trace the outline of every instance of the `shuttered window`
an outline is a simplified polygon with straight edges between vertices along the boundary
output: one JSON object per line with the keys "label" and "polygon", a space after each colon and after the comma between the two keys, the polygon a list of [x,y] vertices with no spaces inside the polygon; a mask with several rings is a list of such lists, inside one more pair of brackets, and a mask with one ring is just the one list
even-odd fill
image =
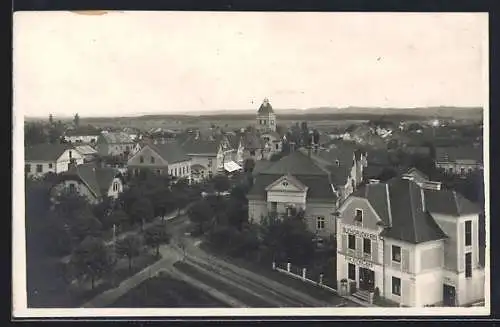
{"label": "shuttered window", "polygon": [[371,239],[364,238],[363,241],[363,253],[371,255]]}
{"label": "shuttered window", "polygon": [[472,277],[472,254],[473,253],[469,252],[465,254],[465,277],[468,278]]}

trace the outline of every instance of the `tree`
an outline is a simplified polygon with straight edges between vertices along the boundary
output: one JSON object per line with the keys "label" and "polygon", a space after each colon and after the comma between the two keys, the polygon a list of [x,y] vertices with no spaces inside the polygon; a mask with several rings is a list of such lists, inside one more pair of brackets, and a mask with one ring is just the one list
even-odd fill
{"label": "tree", "polygon": [[127,257],[129,266],[129,272],[132,268],[132,259],[140,255],[143,244],[141,237],[137,235],[130,235],[122,239],[117,241],[115,246],[117,255],[123,257]]}
{"label": "tree", "polygon": [[213,220],[215,214],[212,208],[207,201],[201,200],[195,203],[188,211],[188,215],[190,219],[193,223],[198,224],[198,228],[201,235],[204,231],[204,225],[209,222]]}
{"label": "tree", "polygon": [[146,198],[140,198],[133,203],[129,216],[131,219],[133,224],[140,223],[141,225],[141,231],[145,221],[152,219],[154,214],[154,209],[152,204],[150,200]]}
{"label": "tree", "polygon": [[120,226],[120,227],[130,219],[129,217],[124,210],[118,208],[113,210],[101,220],[106,229],[112,228],[114,224],[116,226]]}
{"label": "tree", "polygon": [[25,141],[25,145],[27,146],[45,143],[47,139],[47,136],[44,129],[42,124],[37,123],[27,123],[29,124],[25,124],[24,135]]}
{"label": "tree", "polygon": [[85,237],[90,236],[98,237],[101,233],[102,225],[99,220],[95,217],[91,211],[87,208],[77,213],[70,225],[70,229],[72,236],[77,242],[82,241]]}
{"label": "tree", "polygon": [[89,236],[82,241],[72,254],[70,263],[75,269],[79,275],[78,277],[89,277],[91,280],[91,287],[94,288],[95,280],[103,276],[103,274],[110,270],[112,263],[109,253],[103,241],[95,237]]}
{"label": "tree", "polygon": [[79,127],[80,119],[79,115],[80,114],[76,113],[73,120],[75,127],[79,128],[77,127]]}
{"label": "tree", "polygon": [[159,256],[159,248],[161,244],[165,244],[170,242],[170,236],[166,231],[165,226],[161,225],[155,225],[145,230],[144,239],[146,245],[148,246],[156,249],[156,256]]}
{"label": "tree", "polygon": [[255,161],[253,159],[249,158],[244,161],[244,172],[253,172],[253,170],[255,166]]}
{"label": "tree", "polygon": [[228,191],[231,186],[229,179],[226,175],[216,175],[213,179],[214,189],[218,192]]}

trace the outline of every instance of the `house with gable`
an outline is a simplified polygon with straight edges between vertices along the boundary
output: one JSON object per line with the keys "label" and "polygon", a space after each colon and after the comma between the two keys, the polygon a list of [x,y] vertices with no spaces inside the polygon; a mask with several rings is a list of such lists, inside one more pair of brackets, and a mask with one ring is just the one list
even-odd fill
{"label": "house with gable", "polygon": [[[309,148],[295,151],[275,162],[269,162],[265,165],[257,165],[259,169],[254,171],[254,181],[253,186],[247,195],[249,208],[249,220],[260,223],[270,216],[287,217],[292,211],[303,210],[308,228],[320,238],[335,234],[335,219],[334,214],[342,200],[350,194],[352,188],[356,188],[362,180],[357,171],[358,167],[355,163],[356,156],[352,151],[347,162],[336,165],[335,160],[344,160],[339,156],[329,154],[322,156],[319,151]],[[348,168],[347,164],[354,165]]]}
{"label": "house with gable", "polygon": [[372,301],[376,288],[381,296],[402,306],[412,307],[437,306],[462,306],[484,299],[484,263],[481,259],[481,250],[479,236],[479,208],[453,190],[442,189],[440,183],[427,180],[425,175],[414,169],[407,173],[396,177],[386,182],[374,180],[355,191],[339,208],[337,216],[337,269],[338,289],[342,292],[349,292],[366,301]]}
{"label": "house with gable", "polygon": [[169,175],[175,178],[187,178],[189,181],[191,177],[191,170],[192,160],[178,143],[174,141],[160,144],[147,143],[136,153],[128,160],[127,165],[130,173],[135,176],[139,175],[143,170],[147,170],[159,175]]}
{"label": "house with gable", "polygon": [[120,173],[117,169],[109,167],[99,167],[88,163],[77,165],[75,164],[71,165],[69,170],[59,175],[59,180],[51,189],[51,197],[53,201],[57,196],[63,192],[78,194],[86,198],[90,203],[95,204],[106,198],[116,199],[123,190],[123,181]]}
{"label": "house with gable", "polygon": [[25,175],[31,177],[40,177],[50,172],[57,174],[67,171],[71,162],[73,161],[77,164],[82,164],[84,161],[84,156],[77,151],[74,147],[68,144],[40,144],[36,145],[25,147]]}
{"label": "house with gable", "polygon": [[121,156],[126,158],[131,152],[135,145],[135,143],[131,137],[127,133],[121,132],[103,132],[98,138],[96,143],[96,149],[100,156]]}

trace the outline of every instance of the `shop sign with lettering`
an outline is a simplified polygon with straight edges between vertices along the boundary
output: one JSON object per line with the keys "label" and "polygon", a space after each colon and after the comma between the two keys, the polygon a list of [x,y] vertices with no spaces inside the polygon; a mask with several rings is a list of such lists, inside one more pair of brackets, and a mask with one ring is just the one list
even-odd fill
{"label": "shop sign with lettering", "polygon": [[361,266],[367,268],[372,268],[373,266],[373,264],[372,263],[359,258],[347,257],[346,256],[347,261],[353,264]]}
{"label": "shop sign with lettering", "polygon": [[351,228],[344,226],[343,229],[344,233],[358,236],[363,238],[370,239],[376,241],[377,239],[377,234],[373,234],[364,232],[357,229]]}

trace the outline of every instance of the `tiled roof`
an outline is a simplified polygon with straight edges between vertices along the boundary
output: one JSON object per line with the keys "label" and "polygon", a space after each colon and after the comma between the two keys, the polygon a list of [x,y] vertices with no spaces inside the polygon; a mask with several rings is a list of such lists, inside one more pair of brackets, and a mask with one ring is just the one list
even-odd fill
{"label": "tiled roof", "polygon": [[468,200],[462,195],[453,190],[442,190],[438,191],[434,190],[425,190],[426,204],[430,212],[435,213],[451,216],[457,217],[470,214],[478,214],[480,211],[479,207],[474,204]]}
{"label": "tiled roof", "polygon": [[119,173],[117,169],[109,167],[97,167],[92,164],[81,164],[76,167],[76,169],[71,169],[67,171],[62,174],[62,179],[75,178],[80,179],[83,183],[87,185],[91,192],[97,197],[105,196],[113,180]]}
{"label": "tiled roof", "polygon": [[196,139],[192,137],[187,140],[181,145],[184,150],[187,154],[199,154],[216,155],[218,151],[219,146],[219,142],[213,140]]}
{"label": "tiled roof", "polygon": [[286,156],[275,162],[272,162],[259,173],[255,174],[255,179],[254,184],[249,194],[265,198],[265,188],[270,184],[284,175],[291,175],[308,187],[307,198],[310,199],[335,200],[335,196],[330,183],[328,171],[321,168],[310,158],[300,152],[296,151]]}
{"label": "tiled roof", "polygon": [[174,163],[192,160],[190,158],[181,146],[176,142],[168,142],[163,144],[149,144],[148,146],[160,155],[163,159],[169,163]]}
{"label": "tiled roof", "polygon": [[66,144],[47,144],[39,144],[25,147],[25,161],[55,161],[68,149],[74,149],[74,147],[70,145]]}
{"label": "tiled roof", "polygon": [[274,113],[273,109],[271,105],[268,100],[269,99],[264,99],[264,100],[260,107],[259,106],[258,114],[265,114]]}
{"label": "tiled roof", "polygon": [[89,145],[82,145],[78,146],[75,146],[75,149],[83,155],[88,155],[97,154],[97,150],[96,150],[92,147]]}
{"label": "tiled roof", "polygon": [[483,151],[481,147],[436,147],[436,160],[442,162],[453,162],[457,160],[474,160],[482,162],[483,158]]}
{"label": "tiled roof", "polygon": [[119,144],[130,143],[134,143],[131,137],[127,134],[123,132],[109,132],[101,134],[100,138],[105,141],[109,144]]}
{"label": "tiled roof", "polygon": [[461,195],[452,190],[434,190],[426,189],[422,190],[416,181],[400,177],[396,177],[385,183],[367,184],[355,191],[351,196],[364,198],[368,200],[374,209],[387,227],[381,235],[387,237],[412,243],[418,243],[446,238],[445,234],[434,220],[431,214],[442,214],[456,217],[471,214],[480,213],[477,207]]}

